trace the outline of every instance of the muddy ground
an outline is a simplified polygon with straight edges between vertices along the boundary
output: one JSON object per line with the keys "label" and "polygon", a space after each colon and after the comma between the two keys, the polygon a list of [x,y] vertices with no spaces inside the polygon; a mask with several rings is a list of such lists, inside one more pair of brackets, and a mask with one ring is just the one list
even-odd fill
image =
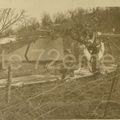
{"label": "muddy ground", "polygon": [[[0,102],[1,120],[30,120],[51,119],[70,119],[91,118],[103,118],[104,113],[105,109],[106,101],[108,97],[110,89],[111,84],[113,79],[112,78],[110,79],[106,76],[102,78],[101,76],[100,79],[99,79],[94,76],[94,77],[87,78],[70,81],[64,82],[66,81],[59,81],[51,83],[38,84],[34,85],[18,87],[12,88],[11,94],[11,98],[10,103],[7,104],[5,100],[6,100],[6,90],[2,88],[0,91]],[[119,88],[120,82],[115,88],[113,92],[111,101],[109,103],[107,110],[107,112],[104,118],[120,118],[120,103],[119,105],[120,97],[120,90]]]}
{"label": "muddy ground", "polygon": [[[11,92],[11,96],[10,101],[8,104],[6,101],[6,89],[4,88],[0,88],[0,119],[3,120],[31,120],[52,119],[72,119],[93,118],[118,118],[120,119],[120,87],[120,80],[119,82],[120,77],[118,73],[119,72],[112,72],[114,73],[104,75],[98,74],[94,76],[90,77],[83,78],[64,81],[66,80],[59,80],[55,82],[49,82],[41,84],[37,84],[17,87],[12,87]],[[105,113],[105,108],[110,91],[111,85],[113,80],[118,80],[114,89],[112,92],[112,96]]]}

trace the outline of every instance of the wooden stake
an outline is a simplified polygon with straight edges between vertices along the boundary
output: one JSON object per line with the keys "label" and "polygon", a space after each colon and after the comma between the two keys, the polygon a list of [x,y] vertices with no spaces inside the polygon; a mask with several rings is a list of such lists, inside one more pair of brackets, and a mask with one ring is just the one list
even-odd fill
{"label": "wooden stake", "polygon": [[12,72],[11,65],[9,65],[8,70],[8,78],[6,88],[7,92],[6,90],[6,99],[7,103],[9,103],[11,98],[11,88],[12,76]]}

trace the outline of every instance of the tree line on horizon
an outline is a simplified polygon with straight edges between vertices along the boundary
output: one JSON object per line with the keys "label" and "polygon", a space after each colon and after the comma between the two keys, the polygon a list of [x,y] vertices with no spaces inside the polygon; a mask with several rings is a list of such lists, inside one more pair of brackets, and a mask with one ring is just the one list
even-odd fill
{"label": "tree line on horizon", "polygon": [[[41,20],[39,20],[35,18],[29,18],[29,19],[25,16],[25,12],[23,9],[21,12],[17,13],[13,12],[16,11],[10,8],[6,9],[1,9],[0,12],[0,22],[1,26],[0,33],[1,36],[8,36],[12,34],[16,34],[19,38],[19,36],[23,36],[24,40],[29,40],[30,37],[28,36],[34,36],[30,38],[32,39],[36,39],[39,36],[44,36],[54,39],[59,36],[64,38],[68,36],[69,37],[74,40],[76,40],[80,42],[83,42],[85,37],[88,35],[94,33],[92,32],[112,33],[112,32],[116,33],[120,33],[120,21],[119,23],[120,17],[120,7],[107,7],[105,8],[100,7],[89,9],[87,9],[77,8],[73,10],[69,10],[66,12],[62,12],[54,14],[52,17],[48,14],[43,14]],[[11,29],[14,24],[19,23],[17,22],[21,22],[18,28],[14,30]]]}

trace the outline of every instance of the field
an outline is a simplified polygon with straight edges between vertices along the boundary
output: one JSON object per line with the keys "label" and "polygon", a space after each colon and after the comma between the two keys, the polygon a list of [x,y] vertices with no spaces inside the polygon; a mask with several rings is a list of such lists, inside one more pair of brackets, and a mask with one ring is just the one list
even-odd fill
{"label": "field", "polygon": [[[114,72],[110,74],[102,75],[100,74],[89,77],[77,79],[73,79],[73,80],[70,79],[66,81],[64,80],[59,80],[55,82],[48,82],[40,84],[38,84],[16,87],[12,87],[11,94],[11,98],[10,103],[6,103],[6,89],[1,87],[0,92],[0,119],[3,120],[31,120],[52,119],[71,119],[92,118],[104,118],[116,118],[120,118],[120,87],[119,89],[120,82],[117,83],[114,90],[113,89],[111,100],[110,99],[107,109],[105,114],[105,109],[105,108],[110,91],[111,85],[113,80],[119,80],[119,76],[118,72]],[[19,73],[23,74],[24,72],[23,73],[19,71]],[[31,73],[27,72],[26,75]],[[16,71],[16,77],[17,75],[17,71]],[[42,71],[41,74],[43,74]]]}

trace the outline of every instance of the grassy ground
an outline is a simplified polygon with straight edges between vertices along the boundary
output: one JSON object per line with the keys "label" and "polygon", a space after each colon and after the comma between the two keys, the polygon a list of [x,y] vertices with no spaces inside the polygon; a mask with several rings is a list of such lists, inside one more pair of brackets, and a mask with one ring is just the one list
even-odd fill
{"label": "grassy ground", "polygon": [[[19,88],[12,88],[11,95],[11,99],[9,104],[6,104],[5,99],[6,101],[6,90],[2,88],[0,91],[0,116],[1,120],[31,120],[52,119],[70,119],[91,118],[102,118],[103,116],[104,111],[105,107],[105,100],[107,99],[110,88],[111,83],[114,78],[110,78],[110,77],[115,76],[114,73],[110,75],[108,79],[108,76],[100,76],[102,75],[85,78],[84,78],[67,82],[63,81],[58,81],[53,83],[49,83],[39,84],[27,86],[23,86]],[[120,118],[120,104],[117,102],[120,101],[120,91],[119,87],[120,83],[119,82],[115,88],[114,93],[112,96],[112,100],[109,105],[107,110],[107,114],[104,118]]]}

